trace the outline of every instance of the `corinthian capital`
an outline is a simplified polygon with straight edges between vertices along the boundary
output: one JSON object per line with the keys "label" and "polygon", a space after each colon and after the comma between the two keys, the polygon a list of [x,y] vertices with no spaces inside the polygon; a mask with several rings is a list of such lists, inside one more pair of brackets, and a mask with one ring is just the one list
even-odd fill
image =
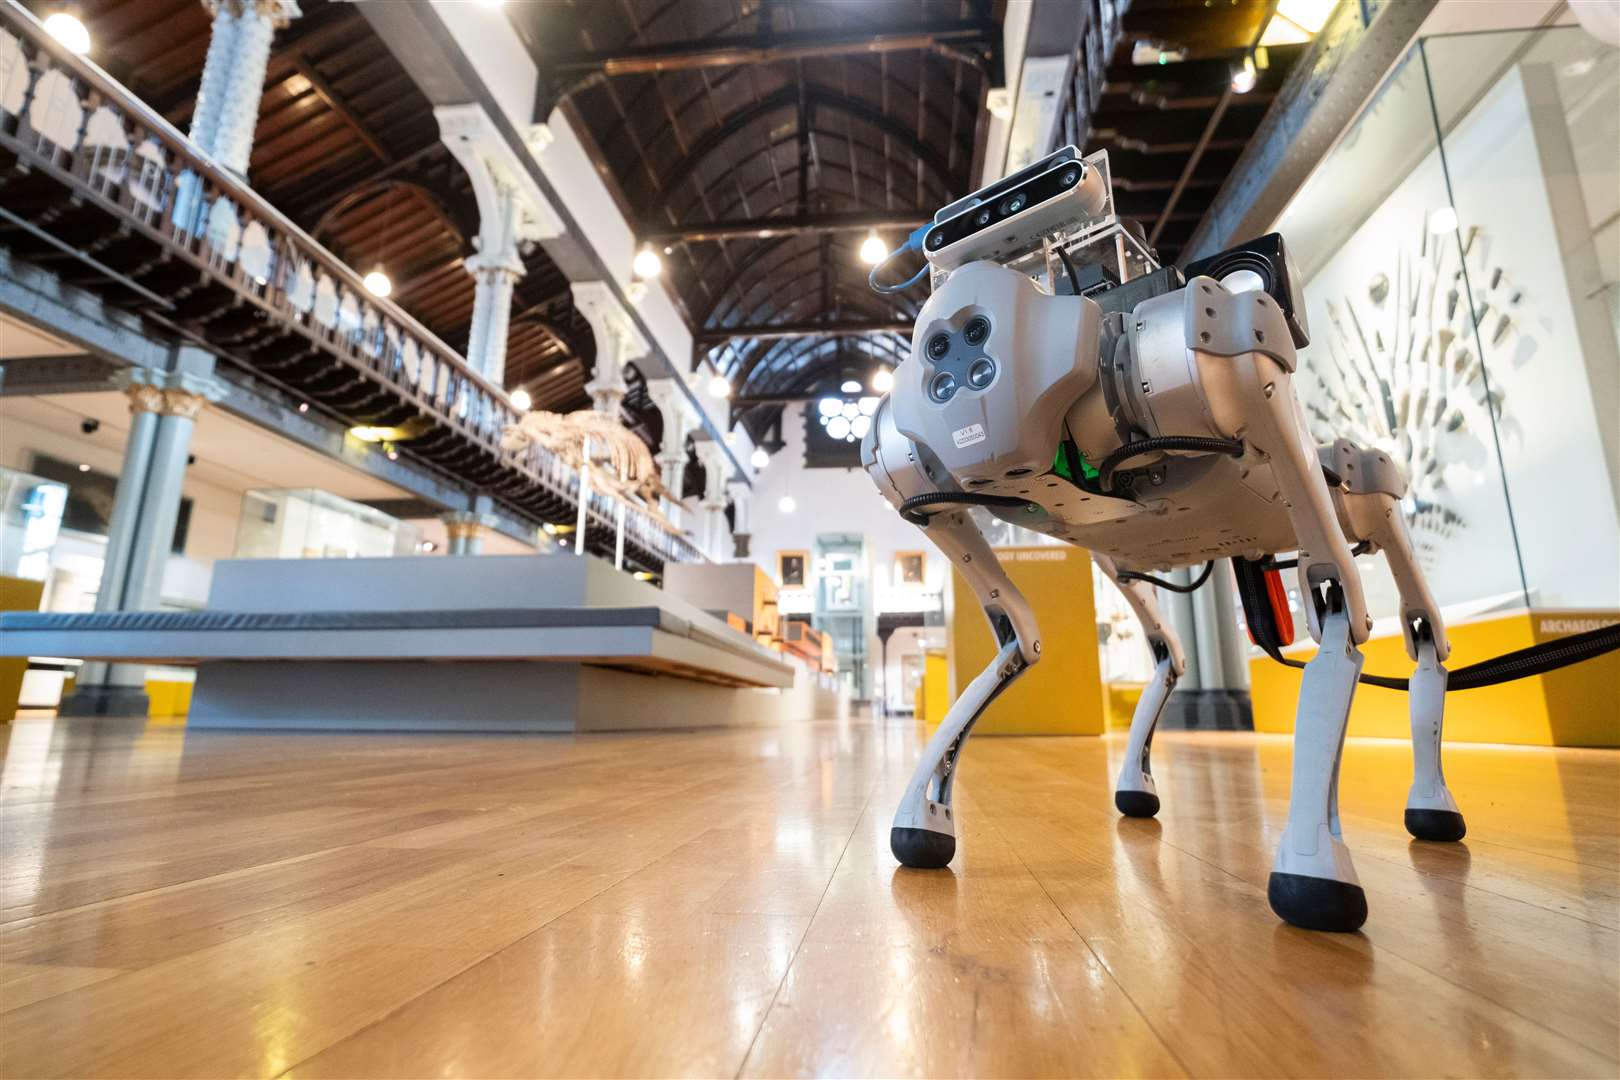
{"label": "corinthian capital", "polygon": [[268,19],[276,29],[283,29],[294,19],[300,17],[302,13],[295,0],[202,0],[203,6],[216,18],[222,10],[227,11],[235,17],[240,18],[247,12],[251,11],[259,17]]}

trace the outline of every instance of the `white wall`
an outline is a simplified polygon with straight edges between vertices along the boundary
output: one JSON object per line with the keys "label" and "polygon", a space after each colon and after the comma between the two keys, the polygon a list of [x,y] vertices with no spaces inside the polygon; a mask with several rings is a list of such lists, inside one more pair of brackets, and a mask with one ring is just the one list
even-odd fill
{"label": "white wall", "polygon": [[[804,429],[800,406],[789,406],[782,421],[785,446],[755,480],[750,549],[753,559],[774,579],[778,550],[813,550],[818,534],[859,534],[865,537],[867,553],[867,590],[880,612],[887,607],[912,606],[923,593],[940,594],[948,574],[944,557],[928,542],[923,531],[900,518],[861,469],[804,469]],[[899,586],[893,568],[897,551],[925,551],[925,584],[921,590]],[[899,653],[908,647],[899,633],[891,643],[889,688],[897,690]],[[868,642],[868,652],[874,671],[881,653],[875,634]],[[782,496],[791,495],[797,504],[794,513],[784,514],[777,507]],[[943,630],[935,630],[935,636],[943,639]],[[890,704],[900,701],[897,693]]]}

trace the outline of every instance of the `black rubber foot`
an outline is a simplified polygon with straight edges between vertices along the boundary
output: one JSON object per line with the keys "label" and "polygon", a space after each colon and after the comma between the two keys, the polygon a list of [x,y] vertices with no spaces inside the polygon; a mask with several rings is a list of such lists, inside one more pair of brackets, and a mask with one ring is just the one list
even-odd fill
{"label": "black rubber foot", "polygon": [[1404,815],[1405,827],[1413,837],[1424,841],[1453,842],[1460,841],[1466,834],[1466,825],[1463,817],[1459,812],[1443,810],[1407,808]]}
{"label": "black rubber foot", "polygon": [[894,827],[891,830],[891,850],[897,860],[904,866],[921,869],[939,869],[947,866],[953,858],[956,844],[954,836],[923,829]]}
{"label": "black rubber foot", "polygon": [[1115,793],[1115,802],[1117,810],[1125,816],[1137,818],[1149,818],[1155,816],[1160,807],[1160,801],[1156,794],[1140,791],[1120,790]]}
{"label": "black rubber foot", "polygon": [[1365,892],[1360,886],[1334,880],[1309,876],[1272,872],[1268,884],[1268,900],[1274,912],[1288,923],[1305,929],[1332,932],[1354,932],[1366,922],[1368,910]]}

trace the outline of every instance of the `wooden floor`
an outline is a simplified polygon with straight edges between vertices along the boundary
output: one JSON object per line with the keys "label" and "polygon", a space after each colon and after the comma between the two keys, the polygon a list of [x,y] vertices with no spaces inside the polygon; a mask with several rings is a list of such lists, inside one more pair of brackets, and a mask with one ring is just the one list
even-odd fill
{"label": "wooden floor", "polygon": [[1345,756],[1344,822],[1373,911],[1363,935],[1315,935],[1278,924],[1264,903],[1266,877],[1284,814],[1291,747],[1280,737],[1162,734],[1154,746],[1165,808],[1158,822],[1119,819],[1108,795],[1121,740],[981,738],[969,747],[959,790],[963,837],[951,872],[898,870],[887,851],[888,817],[920,743],[912,723],[829,722],[794,729],[567,738],[214,734],[33,720],[11,725],[3,766],[4,873],[0,933],[0,1075],[289,1076],[1287,1075],[1616,1076],[1620,1063],[1620,754],[1452,746],[1445,765],[1471,829],[1464,845],[1411,844],[1400,825],[1410,754],[1400,743],[1353,742]]}

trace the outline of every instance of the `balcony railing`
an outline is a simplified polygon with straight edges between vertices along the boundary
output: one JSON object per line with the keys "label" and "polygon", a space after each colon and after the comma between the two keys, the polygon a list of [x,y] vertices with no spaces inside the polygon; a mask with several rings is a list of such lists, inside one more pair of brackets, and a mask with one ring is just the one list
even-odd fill
{"label": "balcony railing", "polygon": [[1081,21],[1080,37],[1070,63],[1068,82],[1058,123],[1054,128],[1052,144],[1048,150],[1071,144],[1079,146],[1084,150],[1106,80],[1107,66],[1122,32],[1122,17],[1130,5],[1130,0],[1078,0],[1077,11]]}
{"label": "balcony railing", "polygon": [[[358,274],[98,67],[66,51],[16,0],[0,0],[0,241],[23,260],[37,254],[57,263],[64,280],[99,294],[107,303],[151,317],[218,355],[325,407],[351,425],[395,430],[398,450],[437,466],[532,519],[573,522],[580,483],[576,471],[536,444],[514,452],[500,446],[501,432],[520,415],[503,390],[483,378],[457,353],[397,305],[368,293]],[[655,570],[665,561],[703,561],[696,546],[632,505],[625,510],[628,560]],[[613,552],[616,509],[601,497],[589,499],[589,551]]]}

